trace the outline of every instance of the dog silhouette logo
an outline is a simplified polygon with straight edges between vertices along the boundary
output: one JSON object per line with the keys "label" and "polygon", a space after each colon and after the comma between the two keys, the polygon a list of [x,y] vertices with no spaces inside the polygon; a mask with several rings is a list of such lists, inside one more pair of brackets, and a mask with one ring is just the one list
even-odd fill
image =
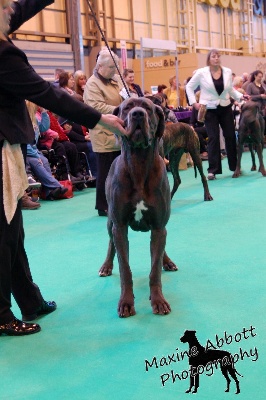
{"label": "dog silhouette logo", "polygon": [[212,350],[204,348],[199,342],[196,336],[196,331],[186,330],[180,340],[183,343],[188,343],[189,347],[189,351],[188,356],[190,368],[190,384],[189,388],[185,393],[197,393],[199,386],[199,376],[205,371],[210,373],[206,375],[212,375],[214,366],[216,369],[220,366],[221,371],[226,380],[227,384],[225,392],[229,392],[230,388],[230,382],[229,373],[231,377],[232,377],[236,384],[236,394],[240,394],[240,388],[239,381],[236,375],[242,376],[236,370],[234,366],[234,359],[231,353],[221,350]]}

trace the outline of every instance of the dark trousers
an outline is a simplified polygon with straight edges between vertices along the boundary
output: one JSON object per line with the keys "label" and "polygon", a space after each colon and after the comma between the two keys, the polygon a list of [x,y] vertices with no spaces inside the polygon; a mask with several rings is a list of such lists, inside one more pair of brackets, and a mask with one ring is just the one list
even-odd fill
{"label": "dark trousers", "polygon": [[57,156],[64,156],[67,158],[70,169],[71,174],[74,176],[79,172],[79,160],[78,151],[74,143],[73,143],[69,141],[59,142],[55,140],[54,139],[52,146]]}
{"label": "dark trousers", "polygon": [[110,168],[112,163],[116,157],[120,155],[122,153],[119,151],[113,151],[115,152],[99,153],[94,153],[96,154],[97,166],[97,170],[96,193],[96,204],[95,208],[99,210],[108,210],[108,207],[105,192],[105,182]]}
{"label": "dark trousers", "polygon": [[[8,226],[6,219],[3,206],[3,182],[1,178],[0,183],[0,325],[11,321],[14,317],[11,308],[11,293],[12,293],[20,309],[23,314],[33,314],[41,304],[43,299],[38,286],[33,283],[28,261],[24,246],[24,233],[21,209],[21,201],[19,201],[15,214],[10,224]],[[2,178],[2,143],[0,143],[0,170]]]}
{"label": "dark trousers", "polygon": [[97,177],[97,165],[96,156],[92,149],[92,146],[90,141],[85,141],[87,142],[76,142],[75,144],[77,148],[78,152],[83,152],[86,154],[89,164],[91,172],[94,177]]}
{"label": "dark trousers", "polygon": [[205,126],[201,126],[199,127],[194,127],[194,129],[198,136],[200,144],[200,153],[206,152],[207,151],[206,140],[208,136],[207,135],[206,127]]}
{"label": "dark trousers", "polygon": [[219,106],[215,109],[207,110],[205,120],[205,124],[208,136],[208,159],[209,165],[208,172],[215,174],[222,174],[222,168],[220,146],[220,130],[219,125],[221,126],[225,140],[226,149],[229,168],[233,172],[236,168],[237,158],[236,141],[234,121],[231,105],[224,107]]}

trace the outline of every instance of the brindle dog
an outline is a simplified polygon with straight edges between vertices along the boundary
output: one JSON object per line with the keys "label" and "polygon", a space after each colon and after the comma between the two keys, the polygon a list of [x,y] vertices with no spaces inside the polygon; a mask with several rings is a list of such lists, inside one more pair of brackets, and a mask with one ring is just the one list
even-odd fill
{"label": "brindle dog", "polygon": [[189,125],[181,122],[177,122],[172,124],[166,125],[165,130],[163,136],[163,148],[164,154],[169,156],[169,164],[171,172],[173,176],[174,184],[171,193],[171,197],[172,199],[179,186],[181,182],[181,179],[179,173],[179,163],[182,156],[184,152],[189,152],[194,163],[195,177],[197,176],[197,168],[200,174],[204,190],[204,200],[207,201],[214,200],[209,191],[207,180],[204,174],[202,165],[202,161],[200,157],[200,151],[199,140],[197,135],[193,128]]}
{"label": "brindle dog", "polygon": [[235,171],[232,177],[235,178],[239,177],[241,174],[241,160],[243,151],[243,147],[244,143],[248,143],[249,148],[251,155],[252,160],[252,164],[251,171],[255,171],[256,169],[255,157],[253,147],[255,145],[259,160],[259,172],[261,172],[263,176],[266,176],[266,173],[263,161],[264,136],[265,122],[262,115],[260,114],[259,109],[260,105],[258,103],[251,101],[247,101],[241,108],[241,113],[238,132],[238,155],[237,166]]}
{"label": "brindle dog", "polygon": [[126,100],[113,112],[124,121],[127,134],[122,137],[122,151],[120,156],[115,159],[110,169],[106,182],[106,194],[108,205],[108,221],[107,226],[110,240],[106,259],[99,272],[99,276],[107,276],[112,274],[114,256],[117,251],[119,264],[121,285],[121,294],[118,306],[118,313],[120,317],[129,317],[135,314],[132,273],[129,264],[129,254],[128,231],[129,226],[136,231],[151,231],[151,242],[150,246],[151,256],[150,291],[150,297],[153,313],[162,315],[170,313],[171,309],[169,304],[165,299],[162,292],[161,275],[162,265],[169,270],[176,271],[177,267],[169,258],[165,252],[166,238],[166,227],[170,214],[170,190],[165,166],[158,150],[158,143],[164,131],[164,117],[161,108],[155,105],[149,100],[145,98],[131,98]]}

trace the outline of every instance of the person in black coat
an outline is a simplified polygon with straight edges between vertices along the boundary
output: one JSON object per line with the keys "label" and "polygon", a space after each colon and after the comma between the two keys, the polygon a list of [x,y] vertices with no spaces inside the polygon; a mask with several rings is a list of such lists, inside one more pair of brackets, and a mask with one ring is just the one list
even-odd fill
{"label": "person in black coat", "polygon": [[25,22],[48,5],[52,4],[53,0],[19,0],[15,2],[8,0],[0,0],[0,134],[0,172],[1,176],[0,185],[0,335],[24,335],[39,332],[41,328],[38,324],[24,322],[16,318],[11,311],[11,292],[21,311],[23,321],[30,321],[42,314],[48,314],[56,309],[56,302],[45,302],[37,285],[33,282],[24,245],[24,233],[21,209],[21,200],[17,201],[24,193],[26,186],[25,172],[23,164],[23,156],[25,157],[26,145],[34,142],[34,130],[25,103],[25,98],[41,106],[87,127],[92,128],[99,123],[111,129],[118,135],[124,134],[123,121],[112,115],[102,115],[92,108],[74,99],[63,91],[54,87],[39,76],[30,65],[25,54],[13,44],[7,35],[17,29]]}

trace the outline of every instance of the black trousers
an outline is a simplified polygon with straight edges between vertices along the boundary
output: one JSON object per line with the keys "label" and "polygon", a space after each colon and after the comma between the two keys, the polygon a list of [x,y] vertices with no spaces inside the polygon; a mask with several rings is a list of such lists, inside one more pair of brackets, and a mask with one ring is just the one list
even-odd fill
{"label": "black trousers", "polygon": [[112,163],[116,157],[120,155],[122,153],[119,151],[115,151],[113,152],[99,153],[95,153],[96,155],[97,165],[97,169],[96,192],[96,204],[95,208],[99,210],[108,210],[108,207],[105,192],[105,182],[110,168]]}
{"label": "black trousers", "polygon": [[[11,308],[11,293],[12,293],[20,309],[23,314],[33,314],[42,302],[43,298],[37,285],[33,282],[26,253],[24,246],[24,235],[23,222],[21,208],[21,201],[19,201],[15,214],[10,224],[8,226],[6,219],[3,206],[3,182],[1,178],[0,183],[0,325],[11,321],[14,317]],[[2,149],[3,141],[0,144],[0,170],[2,179]],[[24,145],[23,152],[25,154],[26,147]]]}
{"label": "black trousers", "polygon": [[201,126],[199,127],[194,127],[194,129],[198,136],[200,144],[200,153],[206,152],[207,151],[206,140],[208,136],[207,135],[206,127],[205,126]]}
{"label": "black trousers", "polygon": [[54,139],[52,146],[54,150],[56,155],[60,156],[64,156],[67,158],[70,169],[71,174],[74,176],[78,173],[80,169],[78,151],[74,143],[73,143],[69,141],[59,142],[55,140]]}
{"label": "black trousers", "polygon": [[229,168],[233,172],[236,168],[237,158],[236,139],[234,121],[231,105],[224,107],[218,106],[217,109],[208,109],[206,115],[205,120],[205,124],[208,136],[208,158],[209,166],[208,171],[209,173],[218,174],[222,174],[222,168],[220,148],[220,130],[219,125],[221,126],[225,140],[226,149]]}

